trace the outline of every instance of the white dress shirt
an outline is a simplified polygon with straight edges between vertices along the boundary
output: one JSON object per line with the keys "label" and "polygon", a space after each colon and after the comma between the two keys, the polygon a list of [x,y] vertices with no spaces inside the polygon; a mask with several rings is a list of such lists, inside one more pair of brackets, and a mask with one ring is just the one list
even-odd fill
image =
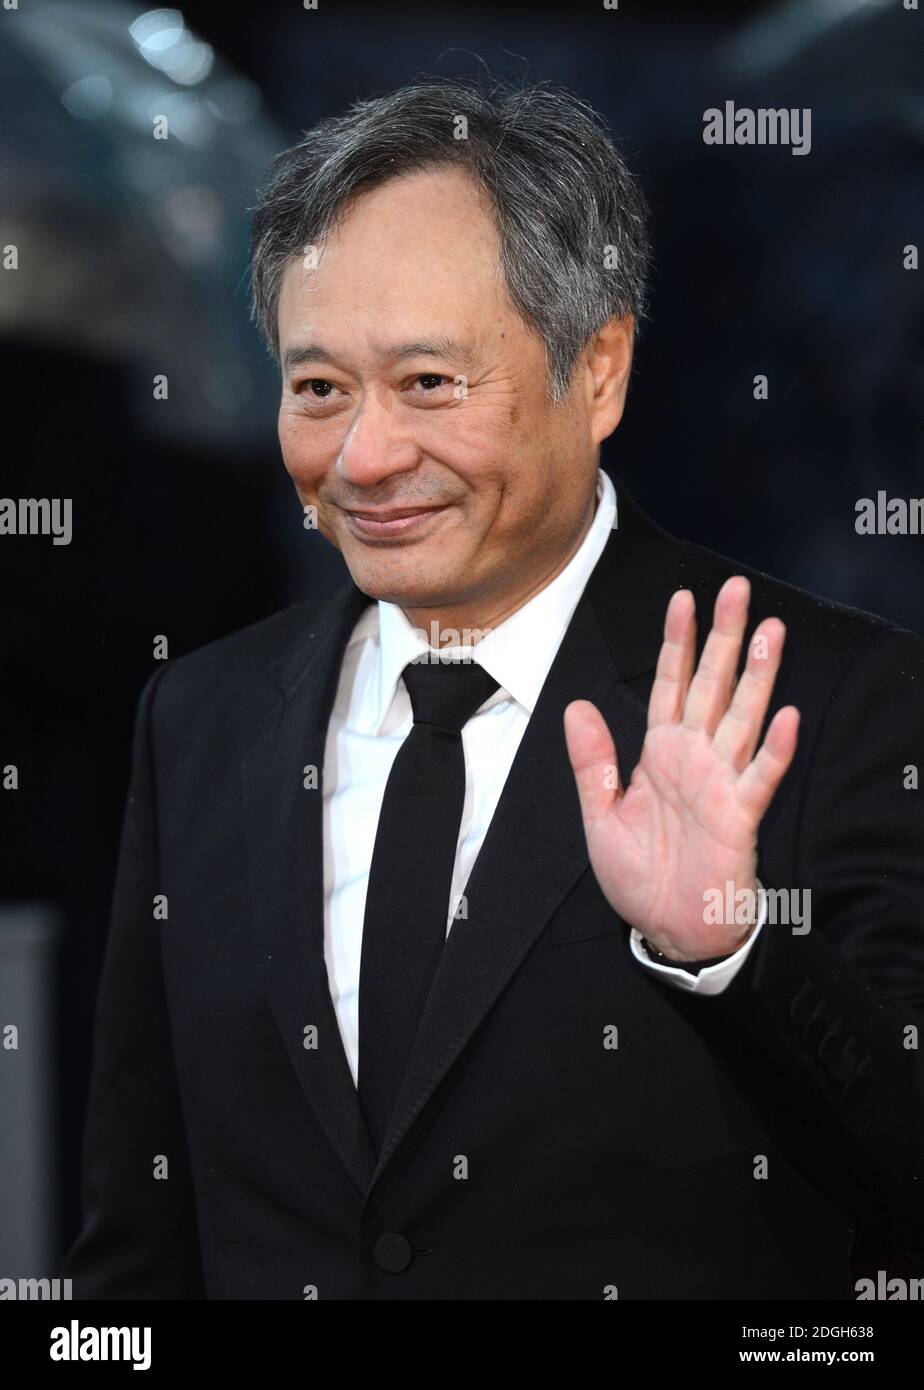
{"label": "white dress shirt", "polygon": [[[415,630],[400,607],[380,601],[366,607],[347,643],[327,734],[323,775],[324,821],[325,957],[331,994],[355,1084],[358,1074],[358,1001],[362,935],[368,879],[379,814],[392,762],[412,726],[412,708],[401,673],[408,662],[428,648],[424,634]],[[617,499],[610,477],[599,470],[595,517],[582,543],[564,570],[533,598],[475,644],[440,650],[445,654],[474,656],[499,686],[464,727],[465,795],[447,914],[447,933],[489,826],[523,734],[578,601],[617,521]],[[666,982],[701,994],[716,994],[726,987],[751,949],[764,917],[737,953],[697,974],[650,961],[634,928],[631,934],[631,951],[644,967],[663,976]]]}

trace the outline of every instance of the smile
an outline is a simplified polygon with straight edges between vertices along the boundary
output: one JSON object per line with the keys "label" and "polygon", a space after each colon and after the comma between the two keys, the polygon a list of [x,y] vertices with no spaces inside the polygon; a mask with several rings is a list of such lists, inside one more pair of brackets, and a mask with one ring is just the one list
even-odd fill
{"label": "smile", "polygon": [[351,511],[346,513],[350,528],[355,534],[368,539],[384,539],[418,534],[432,523],[433,519],[448,510],[448,505],[428,508],[404,508],[380,513]]}

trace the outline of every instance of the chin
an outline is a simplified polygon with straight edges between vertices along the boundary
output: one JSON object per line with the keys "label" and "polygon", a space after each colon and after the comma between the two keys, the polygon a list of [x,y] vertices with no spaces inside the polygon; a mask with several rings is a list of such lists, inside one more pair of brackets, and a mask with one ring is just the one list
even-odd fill
{"label": "chin", "polygon": [[408,609],[438,609],[448,606],[449,601],[443,588],[421,589],[418,584],[400,585],[386,580],[380,576],[363,581],[354,575],[355,583],[370,597]]}
{"label": "chin", "polygon": [[[403,560],[399,554],[372,557],[367,553],[358,555],[353,547],[341,553],[356,585],[371,597],[399,605],[423,608],[445,606],[452,602],[462,586],[453,584],[444,559],[435,554],[432,566],[422,567],[419,561]],[[432,579],[427,574],[426,569],[432,569]]]}

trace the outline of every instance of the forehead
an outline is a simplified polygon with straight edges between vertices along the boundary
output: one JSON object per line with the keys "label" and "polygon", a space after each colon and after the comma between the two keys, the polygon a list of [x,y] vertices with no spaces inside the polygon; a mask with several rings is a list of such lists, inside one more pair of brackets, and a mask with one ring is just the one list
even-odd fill
{"label": "forehead", "polygon": [[390,327],[400,333],[402,325],[413,335],[421,319],[439,310],[441,317],[475,325],[489,315],[506,317],[511,313],[500,270],[498,237],[488,197],[469,176],[456,169],[440,168],[397,178],[355,197],[345,216],[312,257],[310,248],[289,263],[282,278],[279,303],[280,342],[293,333],[336,326],[343,332],[384,317],[392,320]]}

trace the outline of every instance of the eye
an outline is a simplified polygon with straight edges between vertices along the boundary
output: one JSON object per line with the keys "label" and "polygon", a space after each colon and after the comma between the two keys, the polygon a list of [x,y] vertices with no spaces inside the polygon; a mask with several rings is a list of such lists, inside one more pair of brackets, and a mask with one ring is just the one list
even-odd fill
{"label": "eye", "polygon": [[310,379],[304,384],[312,395],[319,399],[327,399],[334,388],[331,383],[322,379]]}
{"label": "eye", "polygon": [[411,403],[421,406],[426,405],[439,406],[452,403],[459,393],[456,384],[459,379],[445,374],[432,372],[419,374],[409,379],[406,386]]}
{"label": "eye", "polygon": [[461,396],[457,383],[465,379],[435,372],[421,373],[407,380],[406,386],[408,404],[419,409],[440,409],[453,406]]}
{"label": "eye", "polygon": [[308,378],[293,383],[292,390],[293,394],[298,400],[302,409],[315,418],[322,418],[337,412],[346,398],[343,390],[333,382],[320,378]]}

